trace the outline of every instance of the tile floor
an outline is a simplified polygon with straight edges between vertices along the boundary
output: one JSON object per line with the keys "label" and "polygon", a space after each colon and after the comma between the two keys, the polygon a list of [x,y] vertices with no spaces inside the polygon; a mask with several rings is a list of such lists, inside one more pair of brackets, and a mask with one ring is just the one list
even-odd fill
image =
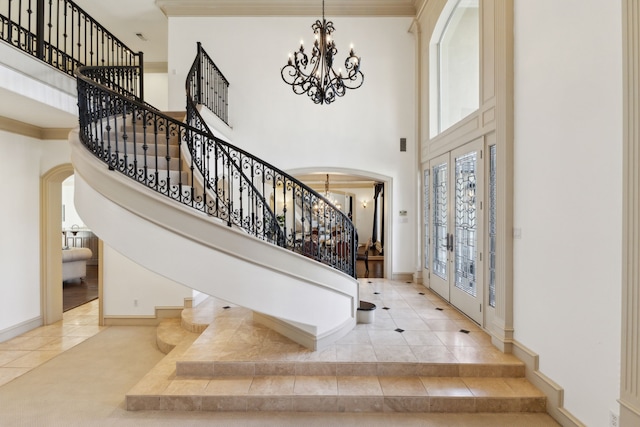
{"label": "tile floor", "polygon": [[[340,396],[371,397],[374,405],[380,404],[375,398],[382,396],[514,396],[523,394],[533,397],[540,394],[521,378],[478,378],[484,375],[499,376],[496,371],[508,367],[522,368],[521,362],[511,355],[503,354],[491,346],[489,337],[479,327],[420,285],[383,279],[360,279],[361,298],[377,305],[375,320],[372,324],[359,324],[348,335],[322,351],[312,352],[253,322],[249,311],[212,298],[205,304],[189,313],[192,323],[215,321],[198,337],[181,350],[180,360],[188,362],[207,360],[218,364],[216,377],[204,381],[175,377],[176,359],[169,357],[158,365],[163,380],[152,370],[136,388],[149,386],[148,380],[153,379],[155,392],[165,395],[184,395],[185,389],[203,388],[203,395],[243,395],[248,397],[265,393],[286,396],[336,395]],[[0,386],[7,383],[93,336],[106,327],[98,327],[98,300],[64,313],[62,322],[38,328],[0,344]],[[452,375],[435,379],[429,370],[434,366],[448,367]],[[415,373],[416,366],[423,366],[422,376],[410,377],[403,375],[403,369]],[[236,378],[248,374],[256,378]]]}
{"label": "tile floor", "polygon": [[89,303],[63,313],[63,320],[50,325],[40,327],[7,341],[0,343],[0,386],[5,384],[39,366],[67,350],[95,335],[105,328],[98,326],[98,299]]}
{"label": "tile floor", "polygon": [[203,331],[200,336],[190,336],[181,343],[127,394],[127,407],[131,410],[160,410],[309,411],[438,412],[544,412],[544,396],[524,378],[524,364],[513,356],[502,353],[492,346],[488,335],[475,324],[421,285],[382,279],[360,279],[360,298],[377,305],[373,323],[357,325],[347,336],[319,351],[310,351],[254,321],[251,311],[220,300],[209,299],[196,308],[184,311],[182,324]]}
{"label": "tile floor", "polygon": [[360,299],[374,303],[377,307],[372,324],[359,324],[346,336],[324,349],[314,352],[301,347],[267,328],[253,322],[250,311],[219,300],[209,299],[195,309],[185,311],[182,318],[188,323],[195,324],[197,329],[204,329],[199,324],[208,326],[184,356],[189,360],[244,361],[300,361],[372,363],[395,362],[414,363],[523,365],[514,355],[502,353],[491,344],[490,337],[474,323],[422,285],[391,280],[375,279],[360,279]]}

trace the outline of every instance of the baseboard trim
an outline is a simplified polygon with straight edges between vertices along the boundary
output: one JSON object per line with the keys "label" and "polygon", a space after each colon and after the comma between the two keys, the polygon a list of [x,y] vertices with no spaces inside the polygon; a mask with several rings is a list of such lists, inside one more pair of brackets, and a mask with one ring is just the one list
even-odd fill
{"label": "baseboard trim", "polygon": [[37,316],[37,317],[27,320],[5,329],[0,332],[0,343],[16,337],[30,331],[43,325],[43,321],[42,316]]}
{"label": "baseboard trim", "polygon": [[155,315],[104,315],[104,326],[157,326],[163,319],[172,318],[179,318],[184,307],[155,307]]}
{"label": "baseboard trim", "polygon": [[564,389],[548,377],[539,371],[539,355],[535,353],[520,343],[514,340],[507,346],[511,348],[511,353],[524,363],[526,367],[525,372],[526,378],[547,397],[547,412],[558,422],[564,427],[586,427],[586,425],[579,420],[563,407],[564,401]]}
{"label": "baseboard trim", "polygon": [[409,281],[414,282],[414,273],[393,273],[391,279],[391,280],[400,281]]}

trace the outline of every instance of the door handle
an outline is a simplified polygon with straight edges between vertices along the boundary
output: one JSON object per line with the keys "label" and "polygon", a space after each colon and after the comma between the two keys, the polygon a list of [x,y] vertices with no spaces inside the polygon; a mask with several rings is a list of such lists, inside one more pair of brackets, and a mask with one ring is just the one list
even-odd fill
{"label": "door handle", "polygon": [[454,238],[453,234],[449,233],[447,235],[447,250],[451,252],[453,252],[453,243],[454,241],[453,236]]}

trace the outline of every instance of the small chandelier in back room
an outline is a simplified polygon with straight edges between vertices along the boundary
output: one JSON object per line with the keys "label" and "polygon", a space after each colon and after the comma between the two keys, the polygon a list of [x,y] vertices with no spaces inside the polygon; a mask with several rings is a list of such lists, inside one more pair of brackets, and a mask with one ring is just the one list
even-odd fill
{"label": "small chandelier in back room", "polygon": [[324,0],[322,6],[322,21],[318,20],[311,26],[315,35],[315,39],[311,53],[311,59],[304,51],[304,46],[302,42],[298,51],[289,56],[288,64],[282,68],[281,73],[283,80],[290,85],[296,94],[306,94],[317,104],[328,104],[334,101],[337,96],[344,96],[346,89],[357,89],[362,85],[364,76],[360,70],[361,59],[356,56],[352,46],[348,57],[345,61],[345,70],[340,69],[336,72],[333,64],[337,49],[331,35],[335,29],[332,21],[325,21],[324,10]]}

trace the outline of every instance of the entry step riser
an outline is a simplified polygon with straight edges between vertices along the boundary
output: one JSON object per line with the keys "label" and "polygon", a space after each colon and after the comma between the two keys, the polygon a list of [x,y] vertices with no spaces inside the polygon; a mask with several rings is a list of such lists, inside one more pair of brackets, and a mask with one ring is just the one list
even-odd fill
{"label": "entry step riser", "polygon": [[390,397],[372,396],[246,396],[229,395],[209,396],[191,396],[174,395],[170,396],[127,396],[126,401],[127,411],[154,410],[175,411],[256,412],[264,411],[283,412],[369,412],[392,413],[400,412],[427,413],[542,413],[546,412],[546,399],[542,397],[488,397],[412,396],[394,396]]}
{"label": "entry step riser", "polygon": [[256,362],[211,362],[176,361],[176,377],[213,378],[217,377],[234,376],[274,375],[291,375],[314,376],[322,375],[367,376],[417,376],[440,377],[473,377],[496,378],[521,378],[525,376],[525,365],[457,364],[397,363],[333,363],[311,362],[290,363]]}

